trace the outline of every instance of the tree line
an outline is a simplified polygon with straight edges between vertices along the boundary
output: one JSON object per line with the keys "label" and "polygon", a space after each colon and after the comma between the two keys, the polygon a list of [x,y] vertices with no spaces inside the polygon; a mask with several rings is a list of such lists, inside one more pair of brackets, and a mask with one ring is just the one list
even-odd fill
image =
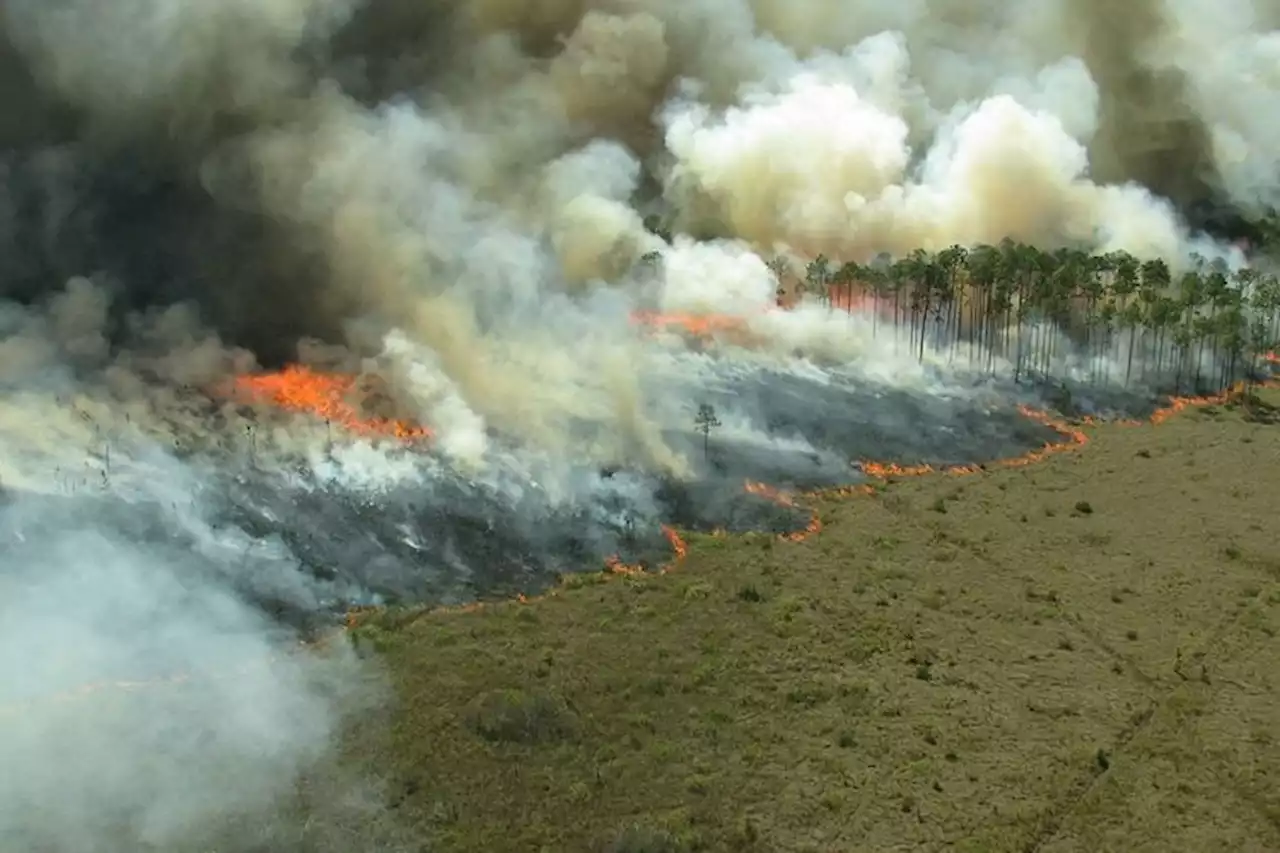
{"label": "tree line", "polygon": [[868,263],[836,263],[823,255],[811,260],[801,273],[784,257],[770,260],[770,268],[800,296],[820,299],[832,309],[870,313],[873,334],[885,333],[923,360],[927,349],[942,351],[949,360],[966,359],[972,368],[994,372],[1010,364],[1015,380],[1057,376],[1063,364],[1073,362],[1085,381],[1166,386],[1175,391],[1219,389],[1239,380],[1259,376],[1280,340],[1280,278],[1255,268],[1229,269],[1224,261],[1196,258],[1187,270],[1175,275],[1163,260],[1141,260],[1123,251],[1098,254],[1067,248],[1047,250],[1008,240],[998,245],[952,246],[937,252],[918,250],[898,259],[883,255]]}

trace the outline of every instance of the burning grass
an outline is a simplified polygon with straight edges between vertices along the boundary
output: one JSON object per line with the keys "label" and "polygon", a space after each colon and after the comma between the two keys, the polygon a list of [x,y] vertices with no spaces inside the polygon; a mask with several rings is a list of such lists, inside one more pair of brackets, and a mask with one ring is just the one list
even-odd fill
{"label": "burning grass", "polygon": [[[1159,850],[1280,849],[1275,746],[1280,574],[1272,540],[1280,435],[1263,415],[1280,401],[1274,390],[1181,402],[1156,425],[1054,425],[1064,438],[1035,456],[1036,466],[1014,462],[937,476],[887,470],[869,484],[816,495],[789,495],[755,483],[747,488],[813,512],[808,536],[669,534],[675,573],[614,566],[596,574],[570,576],[548,599],[447,610],[352,614],[353,638],[389,672],[398,703],[349,733],[342,772],[363,771],[385,781],[395,827],[439,850],[879,850],[906,843],[928,850]],[[115,702],[141,689],[171,689],[168,681],[111,690]]]}
{"label": "burning grass", "polygon": [[[441,850],[880,850],[909,843],[926,850],[1127,850],[1280,849],[1280,801],[1269,781],[1280,768],[1275,745],[1280,579],[1271,551],[1280,436],[1237,398],[1148,425],[1083,427],[1091,443],[1084,453],[1052,453],[1034,466],[991,466],[983,477],[890,477],[850,495],[813,499],[822,534],[791,543],[766,535],[690,537],[680,571],[665,575],[628,573],[607,584],[583,577],[543,602],[496,604],[475,612],[399,612],[370,616],[355,633],[379,651],[401,700],[392,723],[353,730],[347,760],[385,777],[414,833]],[[526,733],[528,720],[549,720],[555,737],[486,736],[477,725],[481,706],[490,709],[491,731]],[[1257,405],[1275,404],[1275,392],[1264,392]]]}
{"label": "burning grass", "polygon": [[362,398],[369,396],[367,389],[361,387],[359,377],[353,375],[321,372],[303,365],[291,365],[278,372],[237,377],[226,395],[252,404],[273,406],[287,412],[310,415],[356,435],[399,439],[408,441],[429,439],[432,434],[430,430],[409,420],[367,414]]}

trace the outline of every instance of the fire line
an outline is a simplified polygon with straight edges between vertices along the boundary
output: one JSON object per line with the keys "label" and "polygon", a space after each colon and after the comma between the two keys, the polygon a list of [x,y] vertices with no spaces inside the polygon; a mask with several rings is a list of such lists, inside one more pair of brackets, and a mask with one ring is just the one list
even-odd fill
{"label": "fire line", "polygon": [[279,372],[239,376],[232,382],[231,395],[255,404],[269,404],[286,411],[311,415],[336,425],[354,434],[369,437],[384,437],[402,440],[428,439],[433,435],[429,429],[405,420],[365,416],[351,400],[356,395],[358,378],[354,375],[322,373],[302,365],[291,365]]}
{"label": "fire line", "polygon": [[[1020,467],[1040,461],[1052,454],[1081,447],[1089,441],[1081,429],[1040,410],[1021,408],[1022,414],[1058,431],[1065,439],[1020,456],[998,461],[987,466],[959,466],[939,468],[868,462],[862,464],[863,472],[876,479],[917,476],[933,473],[968,475],[995,467]],[[295,411],[318,411],[314,403],[316,390],[324,390],[321,399],[332,400],[328,394],[354,388],[354,377],[328,377],[302,369],[286,381],[272,381],[272,375],[256,377],[247,387],[263,392],[261,402],[272,402]],[[58,702],[79,699],[108,690],[131,692],[150,687],[187,683],[195,677],[190,673],[180,673],[150,680],[120,681],[92,684],[0,707],[0,718],[11,716],[44,702]],[[662,529],[672,548],[672,559],[652,572],[640,566],[625,565],[616,556],[606,561],[605,574],[613,576],[661,575],[672,571],[688,554],[688,544],[675,529],[664,525]],[[1197,397],[1176,397],[1144,422],[1158,426],[1186,409],[1228,402],[1240,394],[1244,386],[1237,385],[1219,394]],[[744,489],[788,507],[800,506],[797,496],[761,483],[747,482]],[[875,488],[865,483],[808,493],[800,496],[807,499],[835,498],[875,494]],[[783,540],[799,542],[821,531],[822,522],[813,508],[810,522],[804,530],[779,536]],[[496,602],[474,602],[462,606],[432,608],[432,613],[469,613],[481,610]],[[362,616],[377,608],[353,609],[348,611],[341,633],[358,627]],[[514,601],[523,604],[560,595],[567,587],[562,583],[540,596],[518,596]],[[277,393],[276,388],[296,389],[299,381],[310,390],[302,395],[303,405],[293,404],[300,397],[288,390]],[[233,677],[245,668],[200,676],[206,679]],[[402,435],[397,429],[383,426],[392,422],[378,422],[377,434]],[[424,429],[409,428],[405,437],[429,435]],[[319,410],[341,415],[350,414],[340,407],[330,410],[322,406]],[[324,638],[314,643],[302,645],[302,649],[326,643]],[[1125,426],[1141,425],[1144,421],[1122,421]],[[1276,387],[1280,380],[1261,383],[1266,387]],[[1082,426],[1094,425],[1092,420],[1084,420]]]}

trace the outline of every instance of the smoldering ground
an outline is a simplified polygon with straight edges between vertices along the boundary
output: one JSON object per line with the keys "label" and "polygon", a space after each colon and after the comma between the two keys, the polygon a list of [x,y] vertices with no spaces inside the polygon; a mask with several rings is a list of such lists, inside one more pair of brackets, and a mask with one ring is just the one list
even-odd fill
{"label": "smoldering ground", "polygon": [[[1274,2],[1092,4],[930,1],[856,4],[647,0],[470,3],[319,0],[232,2],[11,0],[4,6],[5,192],[0,200],[0,380],[0,473],[15,503],[6,513],[4,682],[20,701],[87,681],[268,659],[244,677],[107,707],[24,717],[0,745],[24,773],[5,775],[2,820],[34,849],[112,849],[113,837],[167,846],[271,800],[324,749],[346,706],[327,662],[279,655],[282,612],[297,620],[395,596],[444,601],[529,589],[614,551],[659,557],[658,522],[787,528],[799,519],[740,488],[747,477],[798,487],[851,480],[854,459],[976,462],[1048,439],[1013,413],[1016,398],[928,351],[923,364],[862,323],[810,310],[766,315],[777,285],[765,256],[867,258],[1003,238],[1183,260],[1193,251],[1240,260],[1180,215],[1198,201],[1248,213],[1276,201]],[[399,411],[434,430],[432,452],[348,440],[314,421],[244,410],[217,390],[235,376],[297,360],[385,376]],[[633,309],[741,316],[754,342],[697,353],[631,324]],[[701,436],[692,423],[699,404],[714,404],[719,427]],[[659,275],[632,276],[635,262],[656,251]],[[647,215],[680,235],[668,243],[643,227]]]}
{"label": "smoldering ground", "polygon": [[[212,839],[232,849],[348,849],[355,832],[363,849],[391,849],[396,836],[358,780],[336,778],[296,806],[296,777],[326,780],[328,753],[347,714],[366,712],[379,695],[377,680],[337,642],[322,651],[298,649],[299,628],[309,635],[350,606],[395,598],[445,602],[543,589],[559,571],[596,567],[611,550],[663,560],[669,547],[656,530],[662,520],[707,526],[795,528],[806,516],[741,489],[745,474],[796,487],[846,481],[855,455],[903,447],[894,433],[912,424],[915,451],[988,455],[1038,435],[1006,409],[1004,419],[977,416],[982,395],[952,391],[949,401],[912,360],[881,359],[897,386],[811,367],[808,374],[760,364],[653,343],[679,366],[670,374],[715,403],[721,422],[713,438],[671,428],[662,439],[690,469],[682,479],[639,468],[609,471],[531,453],[516,437],[490,433],[489,463],[479,468],[437,451],[351,439],[307,418],[271,418],[216,393],[219,382],[253,369],[249,354],[224,345],[183,308],[123,316],[113,335],[109,288],[73,278],[62,293],[37,308],[8,307],[1,317],[0,477],[8,502],[0,516],[5,612],[0,751],[7,767],[0,830],[28,849],[180,849]],[[653,409],[690,399],[691,389],[663,381]],[[957,449],[929,439],[945,429],[971,442]]]}
{"label": "smoldering ground", "polygon": [[[269,849],[325,849],[339,838],[328,815],[354,825],[377,816],[375,797],[360,801],[362,780],[338,780],[317,804],[324,831],[286,815],[299,776],[331,777],[330,751],[348,714],[365,711],[379,694],[379,684],[338,641],[322,651],[299,649],[297,636],[248,604],[238,590],[268,584],[272,595],[312,607],[324,593],[284,547],[205,520],[198,478],[161,449],[135,448],[120,440],[110,481],[52,495],[10,490],[0,518],[0,584],[5,602],[0,628],[0,757],[6,769],[0,784],[0,837],[18,849],[106,851],[195,849],[201,843],[256,850],[264,837],[277,840]],[[381,849],[375,837],[365,849]]]}
{"label": "smoldering ground", "polygon": [[[130,442],[143,437],[200,474],[202,508],[245,541],[232,563],[254,563],[282,548],[315,582],[302,595],[294,582],[277,587],[280,571],[231,571],[234,591],[300,628],[334,621],[349,606],[405,601],[453,603],[498,595],[538,593],[564,572],[600,567],[610,557],[657,566],[671,554],[662,524],[703,530],[764,528],[782,533],[805,528],[808,514],[744,488],[751,481],[793,491],[841,485],[861,479],[859,460],[966,465],[1020,453],[1058,438],[1052,430],[1018,415],[1013,390],[965,383],[943,363],[919,363],[914,352],[884,352],[858,370],[728,346],[692,351],[680,340],[653,339],[635,344],[650,362],[639,404],[662,426],[654,438],[671,467],[635,465],[597,421],[581,413],[563,422],[576,459],[530,445],[523,434],[478,426],[471,417],[458,416],[428,441],[362,438],[341,421],[246,405],[234,390],[237,377],[253,375],[250,355],[224,345],[181,308],[126,318],[130,347],[115,349],[108,341],[109,291],[75,278],[65,291],[38,311],[11,311],[2,353],[9,368],[0,375],[13,393],[0,411],[9,449],[0,472],[15,491],[94,496],[123,476]],[[384,358],[368,361],[387,383],[402,382],[402,398],[418,393],[413,370],[425,355],[394,346]],[[859,337],[855,321],[822,312],[799,323],[837,325]],[[690,401],[709,407],[714,422],[700,426]],[[141,531],[157,527],[149,514],[141,513]]]}

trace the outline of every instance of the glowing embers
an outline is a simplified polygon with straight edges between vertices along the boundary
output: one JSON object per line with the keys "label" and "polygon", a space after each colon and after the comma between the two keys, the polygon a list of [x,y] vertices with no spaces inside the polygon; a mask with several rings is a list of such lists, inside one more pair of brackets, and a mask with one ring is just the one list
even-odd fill
{"label": "glowing embers", "polygon": [[260,405],[272,405],[286,411],[310,415],[336,425],[353,434],[368,437],[384,437],[405,440],[429,439],[432,435],[429,429],[403,419],[366,415],[361,398],[368,398],[368,390],[361,387],[360,378],[354,375],[321,373],[301,365],[291,365],[279,372],[238,377],[233,381],[232,394],[238,399]]}
{"label": "glowing embers", "polygon": [[748,327],[746,319],[738,316],[712,314],[704,315],[681,313],[663,313],[651,311],[638,311],[632,314],[633,323],[652,328],[677,329],[698,337],[714,336],[718,333],[745,333]]}
{"label": "glowing embers", "polygon": [[[750,335],[748,318],[742,316],[721,314],[670,313],[639,309],[631,314],[632,323],[651,328],[662,328],[679,330],[696,337],[711,337],[722,334]],[[852,314],[880,311],[883,307],[877,297],[864,291],[832,285],[829,289],[825,302],[830,310],[837,310]],[[790,311],[799,306],[801,300],[797,294],[789,294],[775,305],[766,306],[760,310],[760,314]]]}
{"label": "glowing embers", "polygon": [[1023,417],[1053,429],[1064,438],[1060,441],[1047,443],[1040,448],[1028,452],[1019,456],[997,460],[986,466],[976,465],[958,465],[938,468],[927,464],[908,466],[864,460],[860,465],[861,469],[867,476],[879,479],[918,476],[934,473],[943,473],[955,475],[963,475],[979,473],[989,467],[1020,467],[1040,461],[1051,455],[1080,447],[1088,443],[1088,438],[1083,431],[1043,411],[1020,405],[1017,410]]}
{"label": "glowing embers", "polygon": [[[768,500],[780,506],[791,508],[800,508],[793,494],[779,489],[762,482],[749,481],[743,486],[746,492]],[[780,538],[788,541],[799,542],[822,531],[822,522],[816,510],[811,507],[805,507],[810,513],[809,521],[804,529],[787,533],[781,534]]]}
{"label": "glowing embers", "polygon": [[1224,404],[1239,400],[1246,394],[1247,390],[1244,383],[1238,383],[1218,394],[1195,397],[1171,397],[1168,405],[1158,410],[1152,414],[1150,419],[1153,424],[1160,424],[1167,420],[1175,414],[1188,408]]}
{"label": "glowing embers", "polygon": [[[684,559],[688,550],[686,542],[674,528],[664,524],[661,529],[669,544],[673,555],[672,560],[657,569],[657,573],[663,574],[673,568],[675,564]],[[605,559],[606,570],[613,574],[634,575],[646,574],[648,570],[643,566],[624,563],[618,555],[613,555]]]}

